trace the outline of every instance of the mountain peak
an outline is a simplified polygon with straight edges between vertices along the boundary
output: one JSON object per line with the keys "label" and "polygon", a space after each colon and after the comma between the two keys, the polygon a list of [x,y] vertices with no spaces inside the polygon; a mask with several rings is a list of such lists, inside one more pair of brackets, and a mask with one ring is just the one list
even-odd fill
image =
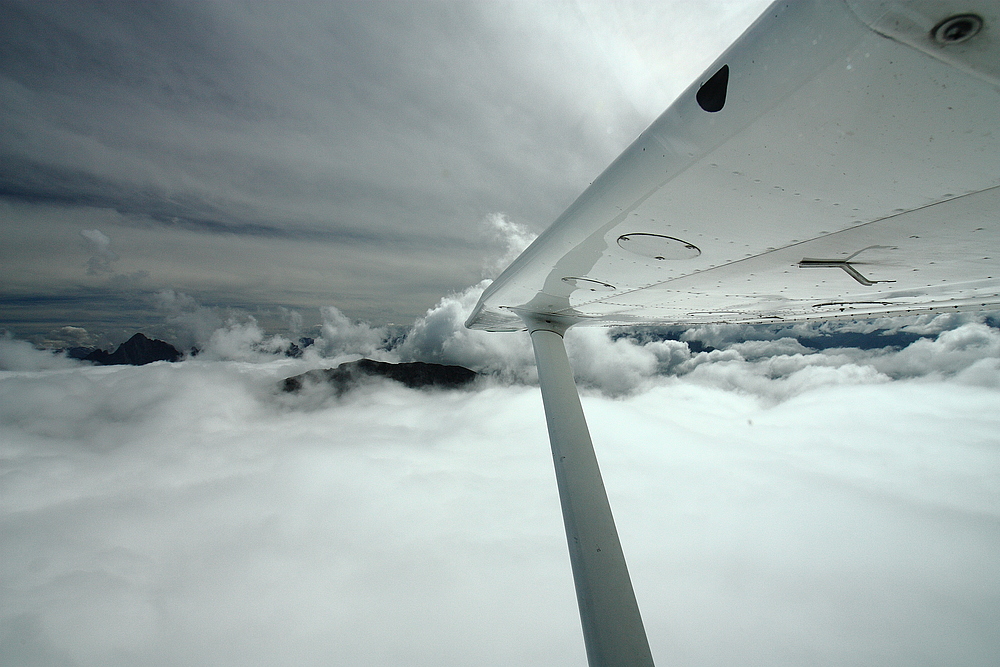
{"label": "mountain peak", "polygon": [[102,365],[143,365],[157,361],[177,362],[182,354],[171,345],[162,340],[150,339],[141,333],[136,333],[113,352],[109,352],[102,350],[95,350],[84,356],[83,360]]}

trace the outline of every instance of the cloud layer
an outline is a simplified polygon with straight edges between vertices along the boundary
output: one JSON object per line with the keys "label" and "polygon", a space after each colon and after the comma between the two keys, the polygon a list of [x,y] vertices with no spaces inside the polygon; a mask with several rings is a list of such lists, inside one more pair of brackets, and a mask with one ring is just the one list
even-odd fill
{"label": "cloud layer", "polygon": [[[527,336],[465,331],[459,323],[476,290],[443,299],[403,338],[330,310],[320,339],[298,360],[281,355],[288,338],[268,336],[250,320],[223,322],[207,335],[204,353],[180,364],[90,368],[8,338],[0,342],[0,432],[4,482],[0,505],[0,652],[17,665],[579,664],[585,661],[539,396],[533,385]],[[989,664],[1000,648],[991,627],[1000,609],[1000,441],[1000,333],[980,316],[896,320],[927,335],[904,347],[808,347],[830,324],[798,331],[712,332],[714,348],[695,353],[677,332],[575,331],[568,342],[655,657],[662,664]],[[276,391],[280,378],[370,352],[380,357],[463,361],[491,374],[470,391],[418,391],[379,381],[342,396],[289,396]],[[198,307],[173,294],[180,312],[198,313]]]}

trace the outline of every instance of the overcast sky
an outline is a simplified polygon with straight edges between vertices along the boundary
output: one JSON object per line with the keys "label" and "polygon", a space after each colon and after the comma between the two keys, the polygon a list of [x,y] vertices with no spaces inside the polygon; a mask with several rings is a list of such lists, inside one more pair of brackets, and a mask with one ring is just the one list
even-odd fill
{"label": "overcast sky", "polygon": [[533,233],[543,230],[762,10],[764,2],[488,2],[3,2],[0,9],[0,326],[37,338],[69,324],[115,338],[164,320],[156,293],[172,289],[208,306],[242,308],[271,324],[279,305],[296,309],[313,325],[322,306],[336,306],[351,318],[408,325],[441,297],[483,278],[483,264],[498,253],[498,241],[486,220],[499,213]]}

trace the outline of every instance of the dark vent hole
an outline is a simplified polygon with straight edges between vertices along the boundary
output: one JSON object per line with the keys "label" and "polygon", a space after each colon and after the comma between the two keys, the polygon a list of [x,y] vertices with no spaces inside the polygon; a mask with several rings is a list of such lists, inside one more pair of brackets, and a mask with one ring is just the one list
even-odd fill
{"label": "dark vent hole", "polygon": [[700,87],[696,95],[696,99],[701,108],[707,112],[719,112],[725,105],[729,75],[729,69],[728,65],[723,65],[713,76]]}
{"label": "dark vent hole", "polygon": [[972,38],[982,29],[983,21],[979,16],[972,14],[967,14],[949,17],[937,25],[931,32],[932,37],[940,44],[946,45],[962,43]]}

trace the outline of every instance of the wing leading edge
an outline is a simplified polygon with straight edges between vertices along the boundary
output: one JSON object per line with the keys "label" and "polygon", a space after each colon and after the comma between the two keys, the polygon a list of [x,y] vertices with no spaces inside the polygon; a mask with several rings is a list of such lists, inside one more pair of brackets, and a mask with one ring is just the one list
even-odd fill
{"label": "wing leading edge", "polygon": [[925,311],[1000,307],[1000,135],[1000,6],[994,2],[838,2],[806,0],[772,5],[727,52],[658,119],[487,289],[466,325],[486,330],[521,330],[523,314],[550,315],[581,325],[784,321]]}

